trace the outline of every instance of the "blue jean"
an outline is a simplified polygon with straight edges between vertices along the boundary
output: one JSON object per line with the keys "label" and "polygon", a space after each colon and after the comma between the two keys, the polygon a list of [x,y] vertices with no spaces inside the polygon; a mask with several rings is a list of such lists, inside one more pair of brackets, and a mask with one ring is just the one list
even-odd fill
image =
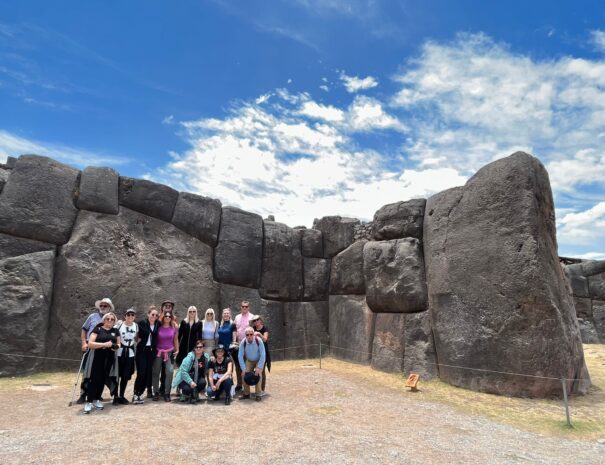
{"label": "blue jean", "polygon": [[223,391],[227,397],[231,395],[231,389],[233,385],[233,380],[230,378],[226,378],[228,379],[223,380],[217,390],[215,391],[212,390],[211,386],[208,386],[207,392],[209,398],[213,398],[218,399]]}

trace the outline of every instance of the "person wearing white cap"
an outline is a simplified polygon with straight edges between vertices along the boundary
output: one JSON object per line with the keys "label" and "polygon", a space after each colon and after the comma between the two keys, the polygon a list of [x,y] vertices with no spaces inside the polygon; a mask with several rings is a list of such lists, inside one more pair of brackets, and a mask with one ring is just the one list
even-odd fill
{"label": "person wearing white cap", "polygon": [[[85,354],[82,364],[86,366],[89,348],[88,342],[93,329],[102,321],[103,315],[110,311],[113,312],[115,311],[114,305],[111,300],[112,299],[106,297],[95,302],[96,311],[90,314],[85,321],[81,328],[81,349]],[[86,391],[86,387],[89,380],[84,377],[81,384],[80,396],[77,403],[82,405],[85,401]]]}

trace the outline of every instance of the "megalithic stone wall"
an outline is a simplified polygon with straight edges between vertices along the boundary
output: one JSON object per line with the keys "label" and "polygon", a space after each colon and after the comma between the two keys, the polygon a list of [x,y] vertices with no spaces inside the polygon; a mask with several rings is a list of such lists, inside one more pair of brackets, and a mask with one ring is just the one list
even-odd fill
{"label": "megalithic stone wall", "polygon": [[[546,171],[535,158],[519,153],[484,167],[466,185],[426,199],[402,201],[380,207],[370,223],[334,215],[314,220],[313,229],[288,226],[207,197],[179,191],[152,181],[122,177],[111,168],[88,167],[82,172],[45,157],[27,155],[0,165],[0,294],[4,316],[11,322],[0,329],[2,353],[79,359],[81,324],[99,298],[112,297],[119,318],[132,305],[143,319],[149,306],[168,298],[176,301],[176,314],[184,318],[187,307],[194,304],[202,316],[207,307],[214,308],[218,317],[227,306],[237,315],[242,300],[249,300],[252,313],[261,314],[269,328],[272,360],[315,357],[329,350],[332,356],[396,373],[419,373],[425,378],[438,376],[451,383],[473,389],[511,395],[545,396],[560,393],[555,383],[473,372],[451,366],[587,379],[572,298],[557,262],[552,202]],[[590,312],[594,322],[605,309],[599,278],[586,278],[587,296],[574,280],[576,299],[590,297],[590,308],[577,304],[576,312]],[[0,376],[56,366],[51,360],[1,356]]]}

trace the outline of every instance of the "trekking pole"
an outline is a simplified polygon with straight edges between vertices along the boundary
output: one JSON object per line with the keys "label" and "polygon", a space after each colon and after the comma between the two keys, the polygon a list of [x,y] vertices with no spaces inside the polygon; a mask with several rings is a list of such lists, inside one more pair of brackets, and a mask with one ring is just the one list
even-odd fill
{"label": "trekking pole", "polygon": [[76,387],[78,383],[82,369],[84,360],[88,352],[88,349],[87,351],[83,353],[79,368],[77,375],[72,392],[71,400],[70,401],[68,405],[69,407],[73,405],[74,401],[74,398]]}

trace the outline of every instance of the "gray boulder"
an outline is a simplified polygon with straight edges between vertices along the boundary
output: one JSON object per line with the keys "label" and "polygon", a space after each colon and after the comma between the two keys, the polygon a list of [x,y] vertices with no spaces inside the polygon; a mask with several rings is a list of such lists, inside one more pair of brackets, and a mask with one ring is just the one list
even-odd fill
{"label": "gray boulder", "polygon": [[366,296],[369,308],[374,312],[395,313],[401,312],[406,313],[421,311],[427,309],[427,294],[422,250],[419,240],[414,238],[405,238],[379,242],[375,241],[368,242],[363,249]]}
{"label": "gray boulder", "polygon": [[[449,189],[427,200],[424,228],[424,246],[430,313],[441,379],[457,386],[504,395],[535,397],[561,396],[560,378],[573,379],[581,375],[585,368],[581,338],[572,300],[566,289],[565,279],[558,260],[555,233],[554,206],[547,172],[537,158],[519,151],[511,156],[494,162],[482,168],[461,188]],[[555,378],[521,377],[507,372]],[[571,390],[573,382],[569,380],[567,388]],[[459,370],[450,366],[466,367]]]}
{"label": "gray boulder", "polygon": [[119,318],[128,307],[133,306],[138,310],[138,318],[144,317],[150,304],[158,305],[166,298],[176,299],[175,311],[179,317],[183,317],[188,306],[193,305],[203,310],[209,307],[218,309],[219,297],[218,284],[213,281],[212,270],[212,248],[167,223],[121,207],[118,216],[80,210],[71,240],[62,247],[57,258],[51,321],[48,342],[48,351],[51,356],[72,357],[79,352],[79,329],[87,314],[93,310],[95,301],[104,297],[110,297],[115,305]]}
{"label": "gray boulder", "polygon": [[585,344],[599,344],[599,337],[592,319],[588,319],[578,318],[578,322],[580,330],[582,341]]}
{"label": "gray boulder", "polygon": [[587,318],[592,318],[592,302],[590,298],[575,297],[574,295],[573,299],[577,317],[586,319]]}
{"label": "gray boulder", "polygon": [[403,373],[404,363],[405,335],[405,319],[406,315],[402,313],[377,313],[375,319],[375,324],[371,363],[372,368],[382,371],[396,373]]}
{"label": "gray boulder", "polygon": [[[2,302],[2,325],[0,325],[0,352],[4,354],[26,355],[32,357],[45,357],[46,341],[49,317],[49,310],[52,298],[53,275],[55,256],[53,251],[41,251],[0,260],[0,302]],[[4,376],[27,373],[39,368],[48,368],[42,359],[0,355],[0,376]],[[70,356],[78,357],[77,353]]]}
{"label": "gray boulder", "polygon": [[589,277],[588,279],[589,285],[590,295],[593,299],[600,300],[605,300],[605,273],[601,273]]}
{"label": "gray boulder", "polygon": [[313,225],[313,229],[322,231],[324,258],[331,258],[346,248],[354,242],[355,227],[361,223],[358,219],[335,216],[327,216],[320,219],[315,219]]}
{"label": "gray boulder", "polygon": [[376,315],[367,307],[365,296],[353,295],[331,295],[329,299],[330,354],[335,357],[355,362],[369,364],[372,356],[374,331]]}
{"label": "gray boulder", "polygon": [[77,208],[111,214],[117,214],[119,209],[118,190],[119,192],[119,175],[114,169],[103,167],[88,167],[83,170],[81,178],[79,195],[77,201]]}
{"label": "gray boulder", "polygon": [[170,187],[147,180],[120,176],[119,181],[119,204],[130,209],[167,222],[171,221],[178,197],[178,192]]}
{"label": "gray boulder", "polygon": [[303,271],[300,245],[301,241],[300,231],[291,228],[281,223],[270,221],[264,221],[263,256],[261,277],[259,290],[261,297],[274,300],[292,301],[301,300],[303,289]]}
{"label": "gray boulder", "polygon": [[330,276],[330,260],[328,259],[304,257],[304,274],[303,278],[304,284],[303,300],[307,301],[324,300],[328,299]]}
{"label": "gray boulder", "polygon": [[301,229],[301,247],[302,255],[306,257],[313,257],[320,258],[324,257],[323,243],[323,239],[322,232],[316,229]]}
{"label": "gray boulder", "polygon": [[405,343],[404,354],[404,372],[407,376],[411,373],[418,373],[425,379],[431,379],[439,376],[439,371],[437,367],[437,360],[429,316],[429,313],[427,311],[411,314],[406,314],[404,326],[404,339]]}
{"label": "gray boulder", "polygon": [[413,199],[413,200],[397,202],[392,204],[385,205],[375,213],[372,226],[373,238],[380,241],[408,237],[413,237],[422,240],[422,232],[424,213],[426,203],[426,199]]}
{"label": "gray boulder", "polygon": [[605,344],[605,301],[599,301],[595,300],[593,303],[593,320],[596,331],[599,339],[599,342]]}
{"label": "gray boulder", "polygon": [[17,159],[16,157],[8,156],[5,164],[4,165],[5,168],[8,169],[13,169],[16,165]]}
{"label": "gray boulder", "polygon": [[0,196],[0,232],[6,233],[17,236],[60,245],[68,241],[78,211],[74,204],[74,199],[79,180],[79,171],[48,158],[34,155],[24,155],[19,158]]}
{"label": "gray boulder", "polygon": [[19,256],[41,251],[50,250],[54,253],[56,249],[56,245],[34,240],[22,238],[0,233],[0,259]]}
{"label": "gray boulder", "polygon": [[327,301],[319,301],[315,302],[289,302],[284,304],[284,330],[285,338],[284,355],[286,359],[296,359],[315,358],[320,355],[320,345],[321,343],[324,356],[328,345],[329,306]]}
{"label": "gray boulder", "polygon": [[0,193],[1,193],[8,179],[9,175],[11,172],[11,170],[3,168],[0,168]]}
{"label": "gray boulder", "polygon": [[260,283],[261,268],[263,249],[263,221],[262,216],[232,207],[223,207],[218,243],[215,249],[214,260],[214,271],[216,280],[223,283],[254,288],[258,288]]}
{"label": "gray boulder", "polygon": [[233,318],[241,312],[241,302],[246,299],[250,305],[250,313],[261,315],[265,324],[269,331],[269,345],[272,361],[283,360],[284,354],[285,335],[284,322],[284,302],[266,300],[261,298],[258,290],[249,288],[225,284],[220,284],[220,309],[230,308]]}
{"label": "gray boulder", "polygon": [[184,192],[180,192],[177,200],[172,219],[172,223],[180,229],[197,238],[203,242],[213,247],[217,245],[222,209],[221,202],[218,200],[194,194]]}
{"label": "gray boulder", "polygon": [[367,241],[362,240],[354,243],[333,258],[331,263],[330,286],[330,294],[348,295],[349,294],[365,294],[366,291],[363,267],[364,265],[363,250]]}

